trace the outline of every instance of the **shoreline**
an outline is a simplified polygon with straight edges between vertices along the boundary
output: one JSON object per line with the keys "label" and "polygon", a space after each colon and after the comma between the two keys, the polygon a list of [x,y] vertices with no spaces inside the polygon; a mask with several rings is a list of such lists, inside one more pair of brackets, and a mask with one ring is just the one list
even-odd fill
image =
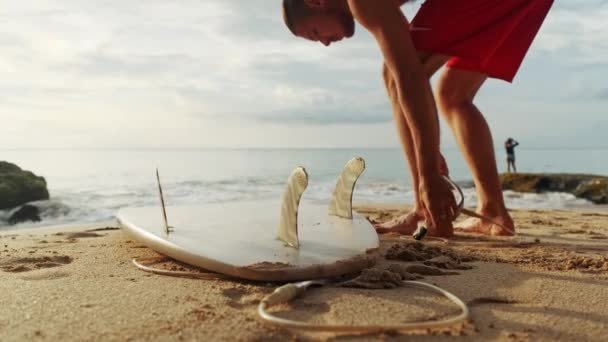
{"label": "shoreline", "polygon": [[[68,230],[86,228],[90,229],[99,228],[104,225],[111,226],[119,226],[116,219],[110,220],[103,220],[92,222],[81,223],[77,222],[42,225],[34,227],[30,227],[26,226],[21,228],[12,226],[0,226],[0,234],[10,232],[16,232],[23,233],[31,231],[51,230],[60,229]],[[588,206],[572,207],[553,209],[546,209],[542,208],[536,209],[509,208],[509,211],[521,211],[550,212],[593,212],[608,213],[608,205],[603,205],[589,204]],[[402,210],[405,208],[411,208],[412,204],[407,202],[380,202],[360,201],[358,202],[353,202],[353,208],[374,208],[378,210]],[[466,206],[468,209],[475,210],[475,207]]]}
{"label": "shoreline", "polygon": [[[421,244],[394,235],[381,237],[381,250],[376,268],[393,266],[432,265],[441,275],[416,274],[424,281],[436,284],[463,299],[471,308],[471,321],[453,328],[398,334],[377,334],[362,336],[308,333],[271,327],[258,319],[256,312],[257,304],[262,297],[274,290],[276,284],[218,280],[209,281],[161,276],[141,272],[130,264],[132,258],[158,255],[106,223],[91,225],[74,225],[0,231],[0,272],[3,290],[0,295],[0,340],[169,340],[269,341],[298,340],[354,341],[416,339],[438,341],[465,336],[473,339],[498,341],[509,340],[600,340],[608,334],[608,303],[603,299],[608,298],[608,218],[606,212],[514,210],[513,215],[519,230],[517,238],[492,238],[461,233],[448,243],[426,240]],[[431,319],[453,313],[454,308],[442,299],[405,287],[380,290],[328,286],[309,291],[291,304],[277,307],[279,315],[311,322],[365,324]],[[359,203],[355,207],[363,215],[384,220],[400,214],[401,204],[388,204],[368,206]],[[188,266],[169,262],[162,267],[181,269]]]}

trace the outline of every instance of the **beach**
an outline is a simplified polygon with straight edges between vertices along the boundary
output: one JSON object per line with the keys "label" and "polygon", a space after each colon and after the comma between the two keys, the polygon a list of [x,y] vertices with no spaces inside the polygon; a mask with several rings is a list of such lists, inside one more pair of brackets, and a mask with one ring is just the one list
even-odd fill
{"label": "beach", "polygon": [[[512,238],[492,238],[460,233],[450,242],[432,239],[420,243],[394,235],[382,236],[376,270],[403,266],[423,281],[435,284],[455,294],[467,303],[471,310],[471,318],[467,323],[445,329],[363,335],[320,334],[276,328],[261,321],[256,314],[257,303],[279,285],[244,281],[175,278],[142,272],[130,264],[133,258],[158,256],[155,252],[139,244],[119,229],[116,223],[7,231],[0,232],[0,341],[36,340],[205,341],[359,341],[378,340],[395,341],[417,339],[427,341],[464,339],[510,341],[600,341],[608,334],[608,211],[526,210],[511,210],[519,234]],[[274,311],[277,315],[316,323],[369,324],[401,323],[413,320],[432,320],[454,315],[458,310],[453,304],[433,294],[403,286],[381,289],[329,286],[310,290],[289,305],[280,306]],[[356,209],[372,221],[383,221],[401,213],[402,205],[360,205]],[[187,266],[168,261],[160,266],[176,270],[189,270]]]}
{"label": "beach", "polygon": [[[275,1],[212,0],[200,1],[60,1],[12,1],[3,3],[1,14],[0,151],[0,341],[54,341],[608,341],[608,120],[606,116],[608,65],[608,0],[468,1]],[[486,221],[465,231],[440,226],[462,211]],[[514,236],[484,236],[471,232],[510,233]],[[293,285],[276,280],[304,280]],[[450,239],[422,235],[442,234]]]}

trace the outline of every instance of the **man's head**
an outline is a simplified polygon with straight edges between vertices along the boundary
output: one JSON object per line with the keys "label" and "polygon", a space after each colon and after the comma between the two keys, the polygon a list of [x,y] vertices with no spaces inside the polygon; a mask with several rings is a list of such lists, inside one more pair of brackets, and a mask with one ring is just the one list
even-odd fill
{"label": "man's head", "polygon": [[353,36],[355,29],[354,19],[348,8],[346,0],[283,0],[283,14],[284,20],[287,26],[294,35],[313,41],[318,41],[327,46],[336,41]]}

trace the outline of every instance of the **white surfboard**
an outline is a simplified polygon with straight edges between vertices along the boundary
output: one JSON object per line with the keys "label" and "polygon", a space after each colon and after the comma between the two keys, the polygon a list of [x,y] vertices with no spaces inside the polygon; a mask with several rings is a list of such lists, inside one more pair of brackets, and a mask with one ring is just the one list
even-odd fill
{"label": "white surfboard", "polygon": [[[166,207],[164,213],[161,207],[124,208],[116,215],[124,230],[136,240],[160,253],[180,261],[212,271],[240,278],[264,281],[289,281],[335,277],[340,275],[357,272],[373,263],[374,253],[379,247],[378,236],[370,223],[360,215],[342,210],[338,217],[335,208],[350,208],[354,183],[365,167],[353,167],[352,160],[340,176],[330,205],[322,205],[300,200],[308,181],[307,174],[302,168],[296,169],[290,178],[286,191],[281,200],[265,200],[184,206]],[[340,198],[348,198],[348,206],[333,203]],[[355,178],[351,172],[357,173]]]}

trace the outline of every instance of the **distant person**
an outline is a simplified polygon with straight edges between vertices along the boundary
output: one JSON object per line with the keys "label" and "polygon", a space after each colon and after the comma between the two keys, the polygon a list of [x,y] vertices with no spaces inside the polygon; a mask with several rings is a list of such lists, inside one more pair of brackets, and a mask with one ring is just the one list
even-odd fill
{"label": "distant person", "polygon": [[[411,212],[392,221],[376,226],[378,233],[391,231],[411,235],[419,221],[426,221],[430,234],[448,237],[453,235],[453,220],[458,210],[451,188],[442,177],[442,158],[440,154],[438,106],[453,132],[473,175],[478,195],[478,213],[500,224],[473,219],[459,223],[460,228],[490,235],[513,235],[514,225],[505,205],[498,174],[491,133],[486,121],[474,102],[477,93],[489,77],[512,82],[554,0],[426,0],[410,23],[399,8],[408,0],[379,1],[361,0],[283,0],[283,14],[286,25],[293,34],[311,41],[317,41],[327,46],[354,35],[356,21],[373,36],[383,57],[382,74],[391,105],[396,126],[409,166],[415,193],[415,205]],[[444,65],[437,90],[433,94],[429,78]],[[350,56],[342,56],[338,63],[348,62]]]}
{"label": "distant person", "polygon": [[506,142],[505,141],[505,146],[507,157],[508,172],[511,173],[511,165],[513,168],[513,173],[517,173],[515,162],[515,153],[514,148],[520,144],[512,138],[508,138]]}

